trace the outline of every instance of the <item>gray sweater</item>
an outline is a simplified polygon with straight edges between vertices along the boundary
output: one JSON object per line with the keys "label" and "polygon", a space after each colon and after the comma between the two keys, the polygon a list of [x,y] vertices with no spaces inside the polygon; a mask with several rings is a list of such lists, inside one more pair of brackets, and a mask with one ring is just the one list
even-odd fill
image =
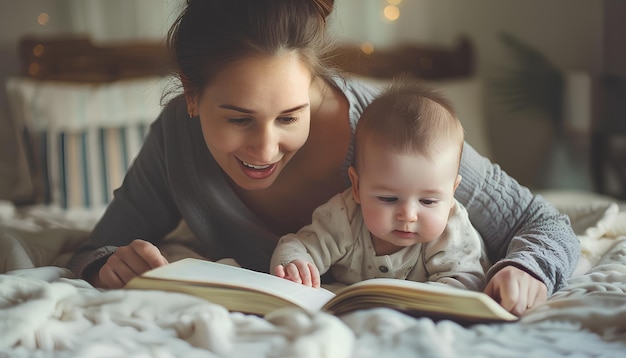
{"label": "gray sweater", "polygon": [[[126,245],[138,237],[156,244],[183,219],[202,244],[211,260],[230,256],[245,267],[266,272],[278,236],[269,231],[264,225],[240,200],[227,183],[224,174],[209,152],[204,141],[198,118],[189,119],[184,99],[180,98],[171,102],[152,125],[141,150],[128,171],[122,185],[114,192],[114,198],[88,240],[70,261],[69,266],[78,277],[85,277],[101,267],[106,259],[117,247]],[[561,287],[574,269],[580,254],[580,244],[571,227],[567,216],[561,214],[549,203],[541,197],[533,194],[466,143],[463,151],[460,172],[463,179],[454,197],[467,209],[471,221],[484,239],[490,261],[494,264],[487,273],[487,279],[504,266],[512,264],[526,270],[544,282],[550,294]],[[349,119],[353,131],[362,111],[380,90],[351,79],[334,81],[349,101]],[[352,144],[342,167],[346,189],[349,185],[347,170],[352,161]]]}

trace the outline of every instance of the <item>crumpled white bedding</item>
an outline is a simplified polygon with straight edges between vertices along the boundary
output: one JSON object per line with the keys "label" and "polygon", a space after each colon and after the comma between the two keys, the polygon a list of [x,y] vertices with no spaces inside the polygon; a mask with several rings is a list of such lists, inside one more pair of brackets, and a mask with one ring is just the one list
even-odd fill
{"label": "crumpled white bedding", "polygon": [[[53,255],[30,257],[31,267],[6,268],[0,276],[0,357],[342,357],[612,357],[623,356],[626,351],[626,213],[613,203],[604,201],[587,201],[583,204],[558,204],[556,198],[552,198],[560,209],[570,215],[583,246],[583,258],[567,286],[553,295],[548,302],[527,312],[519,322],[464,327],[449,321],[434,322],[426,318],[414,318],[389,309],[362,310],[338,318],[324,313],[309,314],[293,309],[278,310],[264,318],[229,312],[222,307],[194,297],[175,293],[122,290],[103,291],[94,288],[84,281],[74,278],[68,270],[50,264],[64,261]],[[10,220],[5,215],[0,222],[2,226],[0,264],[5,262],[7,253],[3,248],[20,245],[25,256],[43,244],[46,236],[58,246],[72,247],[84,231],[72,237],[42,228],[35,230],[20,225],[17,215]],[[21,260],[13,260],[18,264],[29,266]]]}

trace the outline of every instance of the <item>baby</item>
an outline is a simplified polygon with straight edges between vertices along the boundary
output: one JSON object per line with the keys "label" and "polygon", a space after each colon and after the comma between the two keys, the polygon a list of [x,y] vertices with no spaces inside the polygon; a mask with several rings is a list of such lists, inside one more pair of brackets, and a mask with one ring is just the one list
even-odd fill
{"label": "baby", "polygon": [[488,265],[481,238],[470,222],[466,210],[453,196],[461,180],[459,169],[464,139],[464,130],[451,105],[442,95],[415,82],[402,80],[395,81],[376,98],[364,111],[356,127],[354,165],[348,169],[352,187],[335,196],[314,211],[311,224],[304,227],[294,234],[287,234],[280,239],[272,257],[270,271],[276,275],[309,286],[320,287],[320,275],[330,269],[335,279],[344,284],[350,284],[370,278],[381,277],[440,283],[473,290],[482,290],[485,283],[485,269]]}

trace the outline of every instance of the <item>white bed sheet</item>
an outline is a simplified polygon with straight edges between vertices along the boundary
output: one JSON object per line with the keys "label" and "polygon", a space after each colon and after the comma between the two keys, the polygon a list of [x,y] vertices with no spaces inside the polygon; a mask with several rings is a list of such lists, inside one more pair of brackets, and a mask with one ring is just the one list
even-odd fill
{"label": "white bed sheet", "polygon": [[[35,211],[24,213],[2,209],[2,262],[5,270],[0,275],[0,357],[298,357],[578,357],[619,357],[626,353],[626,211],[609,199],[597,196],[586,197],[584,201],[574,194],[545,193],[546,197],[571,217],[583,246],[583,258],[567,286],[553,295],[548,302],[532,309],[518,322],[464,327],[449,321],[434,322],[426,318],[414,318],[392,310],[380,309],[358,311],[339,318],[323,313],[309,315],[294,309],[280,309],[264,318],[229,312],[222,307],[194,297],[175,293],[122,290],[100,291],[82,280],[75,279],[68,270],[51,265],[65,261],[64,255],[83,239],[87,228],[72,228],[72,219]],[[33,267],[10,267],[6,262],[6,248],[21,249]],[[28,257],[29,253],[45,251],[57,253]],[[13,264],[29,265],[22,260],[13,259]],[[37,222],[39,227],[26,225]]]}

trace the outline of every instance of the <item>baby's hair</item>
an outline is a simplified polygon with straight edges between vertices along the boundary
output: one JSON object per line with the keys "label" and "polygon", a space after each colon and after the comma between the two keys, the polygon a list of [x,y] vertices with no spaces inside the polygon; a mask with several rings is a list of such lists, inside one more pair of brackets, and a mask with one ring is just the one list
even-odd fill
{"label": "baby's hair", "polygon": [[402,153],[419,153],[429,158],[443,145],[448,145],[452,143],[459,146],[459,163],[464,141],[464,130],[451,103],[439,92],[414,80],[403,78],[395,80],[376,97],[365,109],[356,127],[355,140],[355,150],[357,154],[355,165],[359,160],[360,147],[369,140],[374,140],[389,146]]}

